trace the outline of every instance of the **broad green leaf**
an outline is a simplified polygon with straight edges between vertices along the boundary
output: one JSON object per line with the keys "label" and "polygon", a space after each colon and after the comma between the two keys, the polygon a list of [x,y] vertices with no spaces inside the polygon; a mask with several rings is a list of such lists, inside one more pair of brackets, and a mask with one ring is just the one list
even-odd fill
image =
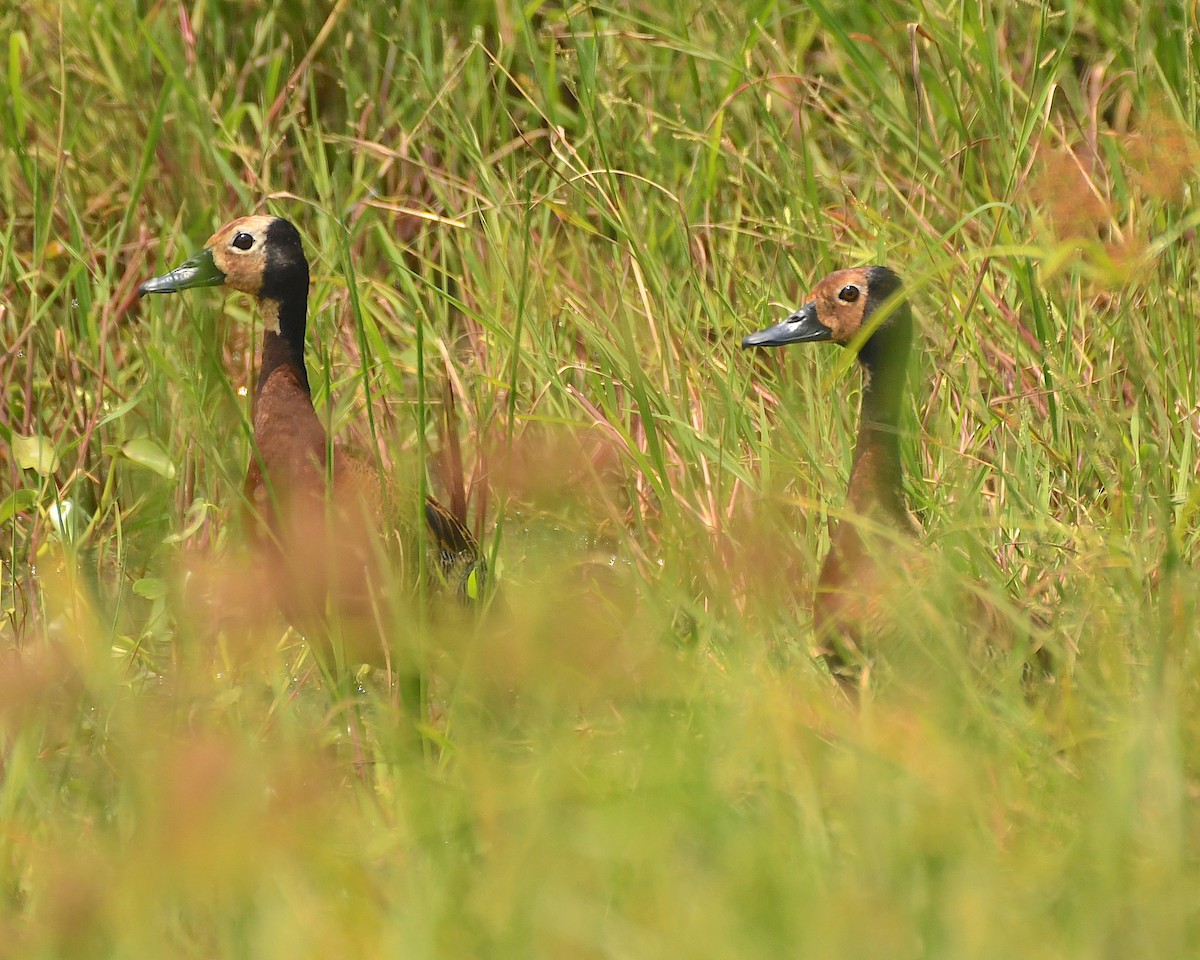
{"label": "broad green leaf", "polygon": [[121,452],[127,459],[140,466],[150,470],[167,479],[174,479],[176,472],[175,465],[164,450],[154,441],[148,438],[143,437],[127,441],[121,448]]}
{"label": "broad green leaf", "polygon": [[12,441],[12,449],[17,463],[23,469],[33,470],[44,477],[51,474],[59,467],[59,459],[53,442],[47,438],[35,435],[27,437],[14,434]]}
{"label": "broad green leaf", "polygon": [[0,524],[5,523],[18,513],[29,508],[37,502],[37,492],[27,488],[23,488],[14,491],[0,502]]}
{"label": "broad green leaf", "polygon": [[157,578],[142,578],[134,582],[132,589],[135,594],[149,600],[157,600],[167,596],[167,585],[164,580]]}

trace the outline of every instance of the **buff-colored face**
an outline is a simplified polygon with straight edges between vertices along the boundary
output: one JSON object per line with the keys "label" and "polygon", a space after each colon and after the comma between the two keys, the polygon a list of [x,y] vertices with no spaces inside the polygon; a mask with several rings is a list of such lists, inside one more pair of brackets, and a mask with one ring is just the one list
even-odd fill
{"label": "buff-colored face", "polygon": [[267,230],[276,218],[264,215],[255,215],[237,219],[220,228],[207,242],[206,247],[211,253],[214,265],[224,276],[224,283],[234,289],[257,297],[260,293],[266,268]]}
{"label": "buff-colored face", "polygon": [[815,306],[817,320],[831,332],[830,340],[841,345],[847,345],[861,329],[867,306],[871,299],[870,285],[867,268],[853,268],[834,272],[819,282],[813,291],[810,303]]}

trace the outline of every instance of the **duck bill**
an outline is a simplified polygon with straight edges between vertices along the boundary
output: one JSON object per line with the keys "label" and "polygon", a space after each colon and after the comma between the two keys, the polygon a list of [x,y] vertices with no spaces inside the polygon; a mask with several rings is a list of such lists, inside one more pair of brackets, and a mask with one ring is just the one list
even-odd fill
{"label": "duck bill", "polygon": [[194,255],[174,270],[145,282],[139,289],[139,296],[155,293],[173,293],[191,288],[218,285],[225,282],[226,276],[216,265],[210,248],[205,248]]}
{"label": "duck bill", "polygon": [[797,343],[827,341],[832,339],[833,331],[818,320],[815,302],[810,302],[781,322],[761,331],[745,336],[742,341],[742,348],[759,347],[774,347]]}

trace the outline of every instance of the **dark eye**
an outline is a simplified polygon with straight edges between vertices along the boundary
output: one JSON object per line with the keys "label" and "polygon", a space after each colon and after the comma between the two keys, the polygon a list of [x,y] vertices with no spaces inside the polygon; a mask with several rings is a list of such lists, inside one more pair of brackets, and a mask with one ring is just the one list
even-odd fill
{"label": "dark eye", "polygon": [[842,301],[848,303],[854,303],[858,298],[860,294],[859,288],[853,285],[847,285],[840,290],[838,297]]}
{"label": "dark eye", "polygon": [[255,241],[253,236],[244,232],[237,233],[232,242],[233,246],[240,250],[246,251],[252,248]]}

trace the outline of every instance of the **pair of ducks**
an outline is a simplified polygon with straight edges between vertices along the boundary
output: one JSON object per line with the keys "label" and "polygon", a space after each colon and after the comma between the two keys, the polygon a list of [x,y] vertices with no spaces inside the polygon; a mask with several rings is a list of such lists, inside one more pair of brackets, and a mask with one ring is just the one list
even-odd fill
{"label": "pair of ducks", "polygon": [[[331,547],[349,543],[353,552],[382,515],[386,484],[374,469],[335,447],[330,468],[326,433],[313,408],[304,359],[309,271],[298,231],[289,221],[271,215],[238,218],[217,231],[200,252],[171,272],[143,283],[139,294],[172,293],[196,287],[226,285],[257,298],[266,329],[253,402],[253,432],[256,451],[248,467],[243,493],[257,515],[260,545],[265,545],[269,561],[281,565],[293,586],[291,604],[297,607],[296,593],[317,595],[341,577],[323,568]],[[744,338],[742,347],[769,347],[825,341],[855,348],[866,375],[859,435],[853,458],[847,508],[852,514],[908,537],[914,534],[901,493],[898,419],[912,337],[912,317],[896,274],[884,266],[837,271],[817,284],[811,301],[781,323]],[[848,676],[858,659],[879,547],[859,523],[841,523],[833,534],[831,550],[821,570],[814,601],[814,624],[820,650],[837,676]],[[471,533],[433,498],[426,498],[423,513],[444,564],[479,564],[479,550]],[[338,565],[353,578],[366,558],[354,552]],[[882,306],[882,323],[873,319]]]}

